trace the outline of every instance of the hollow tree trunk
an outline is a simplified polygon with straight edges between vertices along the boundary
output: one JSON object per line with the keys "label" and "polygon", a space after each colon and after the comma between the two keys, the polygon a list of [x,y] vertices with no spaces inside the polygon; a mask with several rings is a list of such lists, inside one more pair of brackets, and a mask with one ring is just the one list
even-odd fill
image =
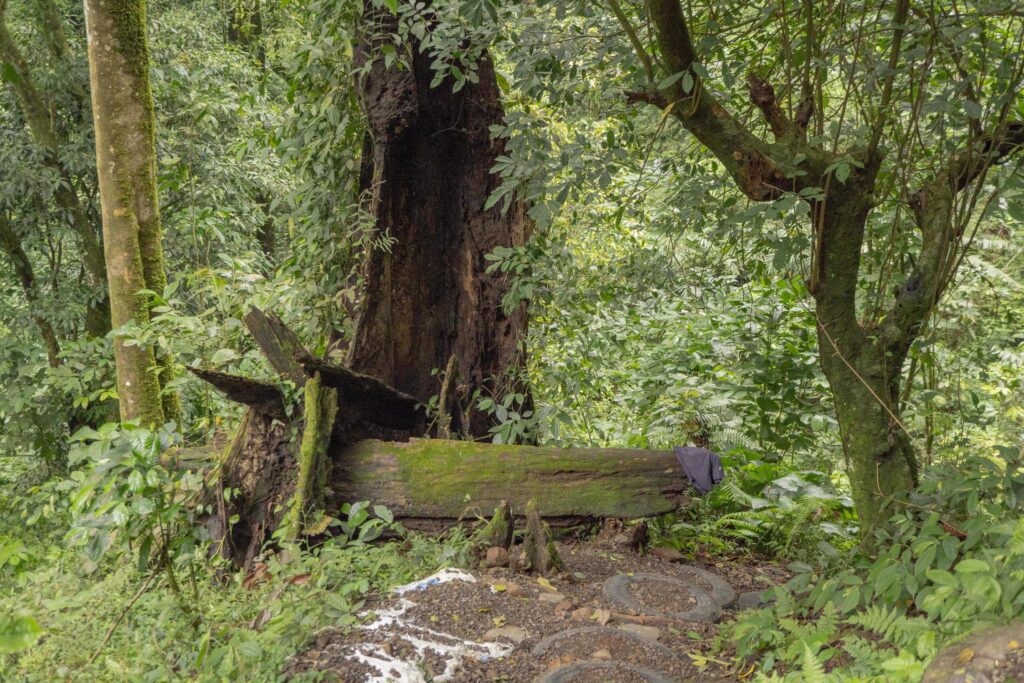
{"label": "hollow tree trunk", "polygon": [[[156,190],[154,113],[149,81],[149,61],[143,0],[89,0],[85,2],[93,111],[96,133],[97,163],[101,199],[105,257],[113,326],[120,327],[129,323],[145,326],[149,321],[148,298],[140,290],[162,291],[165,285],[160,221]],[[152,349],[126,344],[122,336],[115,339],[115,355],[122,420],[139,419],[146,425],[160,425],[167,419],[176,419],[178,411],[177,396],[172,392],[161,392],[161,385],[169,380],[169,366],[158,363]]]}
{"label": "hollow tree trunk", "polygon": [[[364,38],[357,59],[374,62],[360,89],[372,139],[372,173],[363,173],[362,190],[372,190],[371,208],[379,235],[394,240],[389,247],[374,247],[364,263],[364,290],[348,360],[352,369],[378,378],[424,402],[440,392],[440,380],[432,370],[444,370],[453,355],[458,379],[443,410],[452,417],[452,430],[479,436],[486,434],[490,425],[485,414],[464,415],[473,392],[507,394],[510,387],[501,383],[522,362],[519,346],[526,328],[525,304],[506,316],[500,303],[507,289],[507,277],[487,271],[486,255],[496,248],[524,245],[530,227],[523,205],[515,202],[507,213],[497,206],[484,210],[485,202],[499,181],[489,172],[502,148],[492,137],[488,127],[502,122],[503,112],[493,66],[486,55],[478,66],[479,81],[454,92],[451,77],[432,89],[432,58],[413,45],[411,69],[386,68],[376,51]],[[375,12],[367,20],[366,32],[387,30],[389,14]]]}

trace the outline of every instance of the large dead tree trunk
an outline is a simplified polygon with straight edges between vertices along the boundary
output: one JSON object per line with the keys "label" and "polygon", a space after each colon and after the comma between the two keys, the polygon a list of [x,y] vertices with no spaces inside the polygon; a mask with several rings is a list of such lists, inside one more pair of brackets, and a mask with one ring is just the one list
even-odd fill
{"label": "large dead tree trunk", "polygon": [[508,281],[501,273],[487,273],[486,255],[496,248],[523,245],[530,226],[521,202],[504,211],[500,205],[485,210],[484,206],[499,180],[489,172],[502,148],[491,136],[489,127],[501,123],[504,115],[492,63],[486,54],[478,65],[479,80],[455,92],[453,77],[432,88],[432,57],[411,46],[411,68],[386,67],[379,50],[394,18],[385,11],[373,11],[364,22],[364,39],[357,58],[374,64],[359,87],[372,139],[372,173],[363,173],[362,189],[372,191],[371,209],[379,236],[391,245],[374,247],[364,263],[365,288],[357,321],[357,331],[349,351],[349,368],[372,375],[424,402],[440,392],[440,380],[432,370],[444,370],[454,355],[459,391],[450,391],[444,412],[452,417],[452,430],[476,436],[485,435],[490,427],[486,414],[465,414],[469,397],[479,389],[482,395],[506,394],[511,387],[502,383],[520,362],[519,344],[526,328],[525,304],[507,316],[500,306]]}

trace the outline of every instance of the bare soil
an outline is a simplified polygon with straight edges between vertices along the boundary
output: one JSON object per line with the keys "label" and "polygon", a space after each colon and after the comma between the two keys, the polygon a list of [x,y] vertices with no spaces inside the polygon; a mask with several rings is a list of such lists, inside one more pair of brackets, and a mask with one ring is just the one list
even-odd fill
{"label": "bare soil", "polygon": [[[468,683],[503,681],[526,683],[539,680],[547,673],[572,662],[595,661],[610,663],[623,662],[646,668],[672,681],[736,681],[736,673],[729,664],[706,659],[716,624],[664,621],[626,614],[602,598],[603,581],[620,573],[652,573],[694,581],[684,566],[650,554],[642,555],[604,540],[558,543],[558,549],[566,565],[565,571],[547,581],[501,568],[471,572],[477,581],[449,581],[400,596],[409,601],[402,616],[406,625],[389,634],[358,629],[323,631],[310,649],[293,657],[286,674],[293,676],[307,672],[319,672],[323,680],[352,681],[382,680],[382,676],[398,681],[443,679]],[[789,572],[777,565],[744,559],[729,560],[687,557],[686,562],[720,575],[738,592],[763,590],[786,580]],[[445,645],[463,643],[508,649],[506,656],[489,656],[476,649],[449,670],[446,657],[422,646],[426,634]],[[384,673],[352,657],[358,648],[365,654],[382,645],[391,656],[415,663],[420,675],[392,671]],[[640,585],[638,598],[647,604],[687,606],[688,595],[671,596],[671,582],[652,582]],[[642,679],[627,669],[606,667],[574,675],[568,680],[581,683],[592,680],[624,683]],[[569,630],[600,626],[635,629],[655,642],[594,628],[561,638],[543,652],[533,652],[543,638]],[[385,610],[396,605],[397,596],[380,596],[370,609]],[[725,608],[721,619],[731,618],[735,611]]]}

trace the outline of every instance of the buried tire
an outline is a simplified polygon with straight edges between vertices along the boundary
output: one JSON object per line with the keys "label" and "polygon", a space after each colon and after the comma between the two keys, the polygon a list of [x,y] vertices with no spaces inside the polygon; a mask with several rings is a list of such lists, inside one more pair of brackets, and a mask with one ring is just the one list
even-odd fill
{"label": "buried tire", "polygon": [[[714,622],[721,613],[721,607],[708,591],[679,578],[659,574],[639,573],[632,575],[621,574],[608,578],[603,587],[603,594],[606,599],[624,608],[643,615],[665,617],[688,622]],[[677,596],[681,594],[687,598],[691,606],[684,610],[664,610],[651,607],[637,599],[632,593],[632,589],[654,583],[665,584],[667,589]]]}
{"label": "buried tire", "polygon": [[624,673],[647,683],[680,683],[653,670],[625,663],[619,663],[592,661],[578,662],[565,665],[551,671],[537,679],[537,683],[572,683],[577,675],[598,674],[603,673],[609,677],[617,673]]}

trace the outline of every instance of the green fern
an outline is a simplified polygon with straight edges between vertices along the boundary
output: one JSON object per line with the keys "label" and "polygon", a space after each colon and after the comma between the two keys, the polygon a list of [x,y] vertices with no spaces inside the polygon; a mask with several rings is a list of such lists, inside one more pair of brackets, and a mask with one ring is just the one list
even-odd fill
{"label": "green fern", "polygon": [[1013,558],[1024,556],[1024,517],[1017,520],[1007,546],[1008,554]]}
{"label": "green fern", "polygon": [[825,672],[824,665],[819,656],[805,641],[803,644],[803,654],[801,666],[801,680],[805,683],[825,683],[827,676]]}

